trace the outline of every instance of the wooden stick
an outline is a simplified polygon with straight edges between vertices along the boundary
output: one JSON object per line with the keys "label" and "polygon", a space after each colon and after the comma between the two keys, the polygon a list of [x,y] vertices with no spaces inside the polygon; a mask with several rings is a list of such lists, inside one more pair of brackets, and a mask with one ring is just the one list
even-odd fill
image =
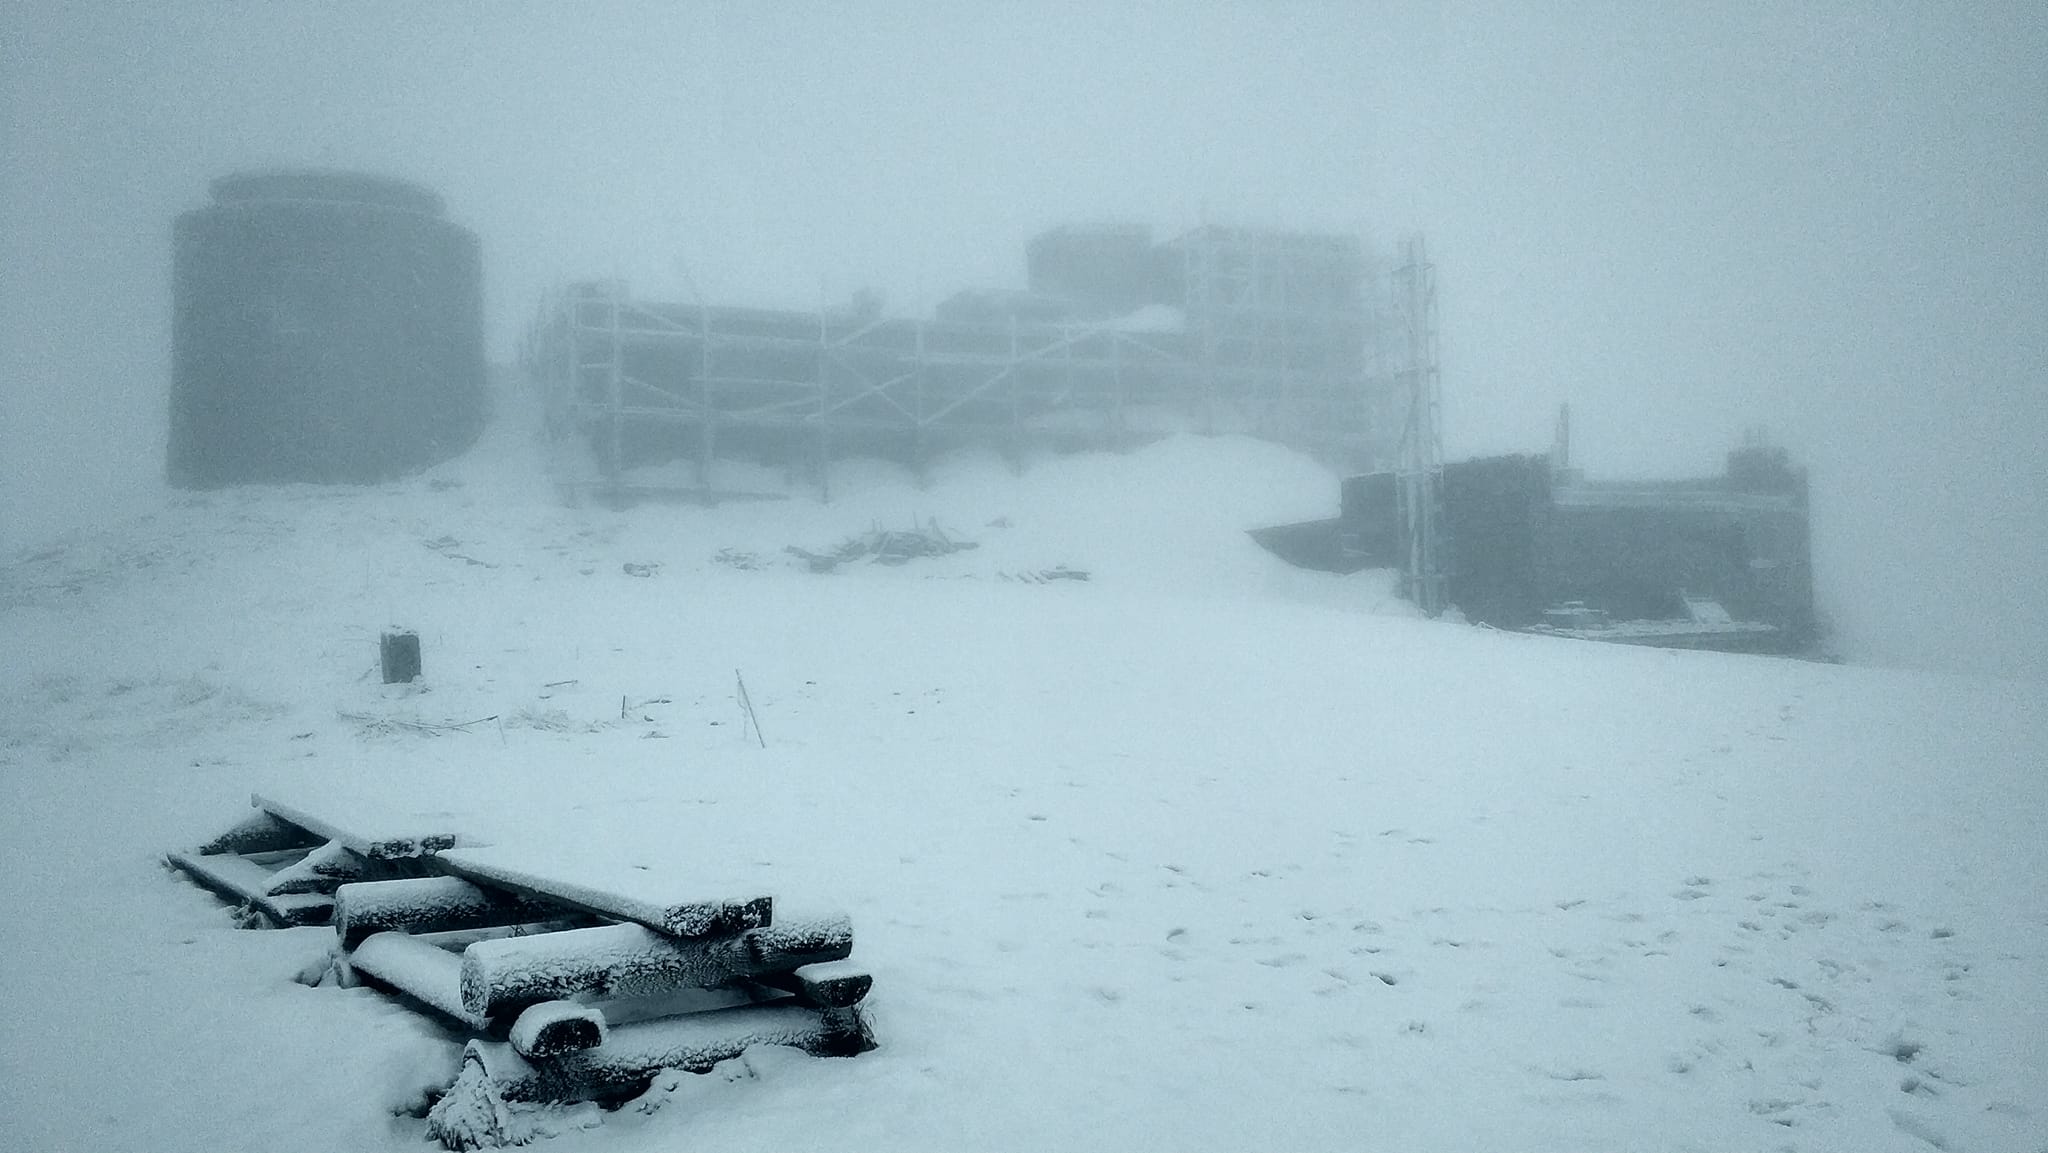
{"label": "wooden stick", "polygon": [[751,724],[761,748],[765,749],[765,738],[762,732],[756,715],[739,669],[735,669],[735,673],[738,686],[738,694],[748,720]]}

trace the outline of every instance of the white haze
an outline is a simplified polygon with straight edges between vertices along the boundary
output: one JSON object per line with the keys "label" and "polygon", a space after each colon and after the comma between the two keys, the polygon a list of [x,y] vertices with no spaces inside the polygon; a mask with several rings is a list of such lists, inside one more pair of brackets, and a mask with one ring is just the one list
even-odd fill
{"label": "white haze", "polygon": [[506,360],[540,292],[555,279],[620,274],[648,293],[684,293],[684,271],[707,298],[809,306],[874,286],[899,310],[922,310],[960,285],[1021,282],[1024,238],[1069,218],[1137,218],[1167,233],[1208,218],[1361,232],[1378,245],[1423,230],[1442,275],[1447,445],[1452,455],[1545,448],[1556,404],[1573,403],[1577,463],[1606,475],[1711,473],[1745,424],[1764,423],[1811,468],[1820,595],[1854,657],[2040,677],[2048,672],[2048,610],[2037,590],[2048,546],[2048,8],[2018,0],[1985,4],[1215,5],[20,4],[0,12],[0,293],[0,546],[10,550],[159,503],[169,339],[169,222],[226,171],[269,164],[359,167],[428,182],[484,240],[492,356]]}

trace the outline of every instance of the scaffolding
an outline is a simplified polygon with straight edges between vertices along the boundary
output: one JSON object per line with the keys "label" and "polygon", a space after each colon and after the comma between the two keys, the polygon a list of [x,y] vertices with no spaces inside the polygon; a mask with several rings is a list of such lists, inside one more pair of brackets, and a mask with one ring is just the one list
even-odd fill
{"label": "scaffolding", "polygon": [[1354,471],[1391,464],[1402,430],[1389,419],[1396,380],[1382,371],[1385,314],[1369,306],[1363,252],[1355,238],[1205,227],[1158,247],[1163,275],[1152,306],[1122,315],[1092,314],[1085,301],[1069,301],[1064,319],[1047,320],[1041,311],[936,319],[887,317],[862,306],[806,312],[640,300],[617,280],[576,283],[545,299],[527,334],[522,359],[544,395],[549,431],[560,439],[587,439],[598,469],[592,484],[619,486],[634,465],[678,458],[692,460],[697,487],[713,493],[718,460],[732,455],[799,468],[829,496],[832,461],[857,454],[899,460],[921,471],[939,453],[965,447],[997,448],[1018,466],[1032,452],[1124,447],[1180,432],[1248,434],[1299,448]]}
{"label": "scaffolding", "polygon": [[1407,407],[1401,435],[1397,477],[1406,550],[1404,581],[1408,598],[1430,616],[1438,616],[1447,605],[1443,552],[1441,402],[1435,268],[1428,260],[1423,239],[1417,235],[1405,242],[1402,263],[1393,273],[1395,307],[1403,343],[1400,367],[1395,375]]}

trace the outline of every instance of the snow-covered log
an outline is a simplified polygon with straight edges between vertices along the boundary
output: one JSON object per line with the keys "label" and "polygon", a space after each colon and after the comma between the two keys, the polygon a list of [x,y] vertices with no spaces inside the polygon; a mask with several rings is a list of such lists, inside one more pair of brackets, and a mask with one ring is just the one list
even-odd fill
{"label": "snow-covered log", "polygon": [[335,928],[345,946],[351,946],[373,933],[391,930],[409,932],[465,929],[545,920],[560,916],[561,908],[500,892],[483,889],[459,878],[443,876],[342,884],[335,892]]}
{"label": "snow-covered log", "polygon": [[232,828],[192,851],[198,855],[213,855],[267,852],[310,847],[320,844],[322,838],[260,809],[237,822]]}
{"label": "snow-covered log", "polygon": [[412,860],[373,861],[354,852],[336,841],[330,841],[315,849],[300,861],[273,874],[268,893],[273,896],[297,893],[320,893],[332,895],[341,884],[416,876],[418,871]]}
{"label": "snow-covered log", "polygon": [[517,1053],[526,1058],[546,1058],[597,1047],[606,1041],[607,1023],[603,1012],[597,1008],[571,1001],[550,1001],[530,1006],[521,1013],[509,1031],[509,1041]]}
{"label": "snow-covered log", "polygon": [[718,899],[650,899],[624,891],[625,886],[601,887],[583,881],[505,863],[494,853],[464,850],[440,855],[436,863],[443,870],[482,884],[614,919],[633,922],[673,936],[688,938],[717,936],[766,925],[772,921],[772,900],[765,896]]}
{"label": "snow-covered log", "polygon": [[321,894],[299,894],[273,897],[267,892],[274,872],[261,864],[234,853],[208,854],[174,852],[166,855],[166,863],[184,872],[200,885],[232,901],[245,903],[250,911],[275,927],[326,924],[334,907],[333,899]]}
{"label": "snow-covered log", "polygon": [[399,932],[379,932],[364,939],[349,953],[348,962],[354,972],[408,995],[427,1006],[463,1024],[481,1030],[484,1020],[468,1012],[461,996],[461,959],[455,954]]}
{"label": "snow-covered log", "polygon": [[848,959],[804,965],[788,972],[763,974],[755,978],[760,983],[796,995],[801,1003],[815,1008],[828,1009],[848,1008],[863,1001],[872,988],[872,976]]}
{"label": "snow-covered log", "polygon": [[504,1101],[577,1101],[638,1093],[659,1072],[671,1069],[702,1073],[756,1045],[788,1045],[818,1056],[850,1056],[862,1049],[849,1047],[848,1034],[827,1024],[818,1012],[789,1003],[742,1007],[613,1026],[604,1045],[534,1062],[524,1058],[508,1043],[471,1041],[464,1053],[465,1072],[473,1062],[486,1074],[497,1096]]}
{"label": "snow-covered log", "polygon": [[287,823],[296,825],[313,833],[320,839],[339,842],[349,849],[369,859],[378,860],[419,857],[451,848],[460,840],[454,833],[439,830],[385,831],[374,833],[344,830],[314,815],[276,800],[258,794],[252,798],[253,805]]}
{"label": "snow-covered log", "polygon": [[851,921],[843,915],[770,926],[724,937],[678,940],[634,924],[609,925],[558,933],[477,942],[465,950],[461,969],[464,1006],[475,1016],[488,1017],[538,1002],[587,993],[615,997],[645,996],[685,988],[710,988],[741,978],[788,971],[806,965],[843,959],[852,951]]}

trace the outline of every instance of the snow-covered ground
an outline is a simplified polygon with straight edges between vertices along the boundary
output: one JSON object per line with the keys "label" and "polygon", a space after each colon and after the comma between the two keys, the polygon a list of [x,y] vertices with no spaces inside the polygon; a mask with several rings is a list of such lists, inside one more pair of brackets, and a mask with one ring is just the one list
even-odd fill
{"label": "snow-covered ground", "polygon": [[[293,983],[327,951],[329,930],[234,931],[221,904],[156,863],[241,815],[253,790],[364,799],[434,814],[484,839],[767,888],[788,902],[850,911],[881,1049],[845,1062],[764,1049],[709,1076],[672,1075],[626,1109],[561,1113],[549,1149],[1693,1149],[2042,1150],[2048,1133],[2048,696],[2039,685],[1544,639],[1413,619],[1379,575],[1294,572],[1255,548],[1242,529],[1333,513],[1335,478],[1286,451],[1245,441],[1180,439],[1130,455],[1046,460],[1018,476],[991,460],[951,461],[922,490],[883,466],[842,470],[833,499],[623,510],[561,507],[522,436],[507,428],[465,459],[383,489],[243,489],[187,498],[117,533],[73,540],[0,569],[0,1146],[16,1149],[355,1150],[423,1148],[422,1096],[453,1077],[456,1045],[442,1029],[371,992]],[[781,550],[933,521],[980,547],[941,558],[810,574]],[[421,631],[427,674],[417,687],[375,683],[376,636],[390,623]],[[743,673],[767,747],[742,728],[735,672]],[[1090,571],[1089,582],[1014,579],[1059,565]]]}

